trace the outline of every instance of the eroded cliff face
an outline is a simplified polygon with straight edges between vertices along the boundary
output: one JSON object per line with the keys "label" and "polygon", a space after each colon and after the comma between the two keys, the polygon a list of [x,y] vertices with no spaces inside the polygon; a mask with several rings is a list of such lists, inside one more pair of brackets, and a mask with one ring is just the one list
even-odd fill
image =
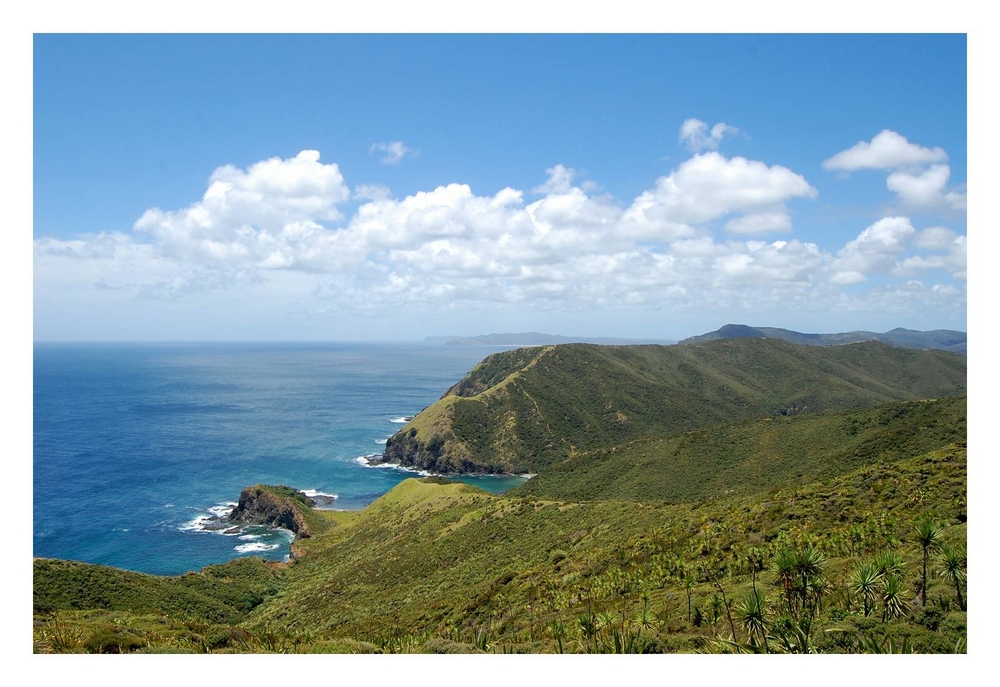
{"label": "eroded cliff face", "polygon": [[515,469],[510,462],[496,462],[479,461],[473,458],[464,444],[454,440],[454,435],[449,433],[446,438],[436,434],[426,441],[413,429],[404,429],[388,438],[383,454],[369,459],[370,464],[379,464],[388,463],[418,470],[424,470],[437,474],[511,474]]}
{"label": "eroded cliff face", "polygon": [[316,504],[312,499],[297,491],[288,487],[267,487],[263,485],[256,485],[242,489],[237,506],[228,517],[230,521],[254,525],[261,525],[284,528],[296,533],[296,539],[312,537],[312,533],[297,506],[296,501],[303,506],[311,507]]}

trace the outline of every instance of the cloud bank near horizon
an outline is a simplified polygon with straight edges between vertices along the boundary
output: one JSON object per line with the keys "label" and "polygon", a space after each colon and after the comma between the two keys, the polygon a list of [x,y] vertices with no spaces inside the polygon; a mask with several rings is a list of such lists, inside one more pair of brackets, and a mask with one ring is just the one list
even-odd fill
{"label": "cloud bank near horizon", "polygon": [[[108,232],[71,239],[39,238],[34,243],[36,310],[65,297],[93,307],[126,299],[150,303],[216,297],[240,302],[233,310],[298,307],[307,313],[386,310],[404,305],[431,310],[473,308],[726,310],[771,308],[879,311],[920,307],[965,308],[966,237],[945,226],[914,227],[911,218],[895,212],[859,228],[857,236],[835,251],[794,237],[793,204],[814,202],[820,193],[804,176],[785,167],[717,152],[719,143],[737,128],[686,120],[679,136],[695,153],[627,203],[595,191],[593,182],[576,183],[577,171],[558,163],[546,170],[547,179],[528,192],[507,186],[492,195],[476,195],[468,184],[454,183],[396,198],[384,185],[349,186],[336,162],[321,162],[320,151],[304,150],[291,157],[262,160],[242,169],[227,164],[212,172],[202,199],[176,210],[148,209],[128,232]],[[829,171],[891,170],[886,186],[906,208],[964,212],[965,194],[949,187],[945,151],[916,145],[887,130],[824,161]],[[381,147],[391,165],[410,151]],[[347,218],[342,207],[352,200],[360,203]]]}

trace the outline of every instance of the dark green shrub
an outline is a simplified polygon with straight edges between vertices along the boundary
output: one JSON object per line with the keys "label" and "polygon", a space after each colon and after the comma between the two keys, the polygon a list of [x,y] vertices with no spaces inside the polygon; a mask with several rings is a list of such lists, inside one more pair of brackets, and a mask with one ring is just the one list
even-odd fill
{"label": "dark green shrub", "polygon": [[967,613],[963,611],[952,611],[945,616],[940,628],[941,632],[949,635],[965,637],[967,632]]}
{"label": "dark green shrub", "polygon": [[123,631],[113,625],[100,625],[84,641],[84,648],[89,653],[114,654],[131,652],[146,646],[146,642],[139,637]]}
{"label": "dark green shrub", "polygon": [[428,442],[425,449],[432,454],[436,458],[440,457],[445,441],[443,437],[439,435],[434,435]]}
{"label": "dark green shrub", "polygon": [[204,634],[204,642],[210,649],[214,650],[229,647],[237,646],[249,640],[250,634],[241,628],[222,625],[212,625]]}
{"label": "dark green shrub", "polygon": [[932,631],[937,631],[945,616],[944,612],[941,609],[934,606],[929,606],[917,610],[914,615],[914,621],[925,628]]}

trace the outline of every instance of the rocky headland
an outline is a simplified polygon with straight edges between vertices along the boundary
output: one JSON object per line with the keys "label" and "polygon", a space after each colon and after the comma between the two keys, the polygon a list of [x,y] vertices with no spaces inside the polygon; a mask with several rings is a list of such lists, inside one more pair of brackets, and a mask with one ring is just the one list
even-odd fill
{"label": "rocky headland", "polygon": [[238,503],[228,517],[228,521],[250,525],[260,525],[283,528],[294,532],[296,540],[311,537],[313,534],[302,512],[303,507],[310,508],[316,505],[315,501],[301,492],[286,486],[255,485],[242,489]]}

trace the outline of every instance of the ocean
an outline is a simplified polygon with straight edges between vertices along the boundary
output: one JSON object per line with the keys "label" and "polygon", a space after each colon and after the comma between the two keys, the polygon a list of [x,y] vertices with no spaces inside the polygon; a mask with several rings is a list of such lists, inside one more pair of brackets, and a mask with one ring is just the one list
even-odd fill
{"label": "ocean", "polygon": [[[323,507],[350,509],[362,508],[414,473],[395,468],[368,468],[360,457],[381,452],[385,441],[409,417],[429,405],[486,355],[503,348],[413,343],[267,343],[75,344],[35,343],[34,350],[33,556],[79,560],[153,574],[174,575],[249,554],[280,561],[287,557],[291,533],[263,528],[242,528],[235,531],[213,528],[214,517],[229,513],[243,487],[259,483],[289,485],[330,502]],[[499,493],[522,482],[521,478],[471,477],[461,480]]]}

